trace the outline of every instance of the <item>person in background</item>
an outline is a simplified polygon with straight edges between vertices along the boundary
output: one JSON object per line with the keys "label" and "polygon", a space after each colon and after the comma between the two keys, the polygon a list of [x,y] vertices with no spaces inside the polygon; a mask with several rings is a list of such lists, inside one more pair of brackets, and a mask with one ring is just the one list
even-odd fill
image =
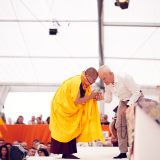
{"label": "person in background", "polygon": [[12,145],[13,144],[9,143],[4,144],[6,145],[9,151],[10,151],[10,150],[12,146]]}
{"label": "person in background", "polygon": [[8,120],[7,124],[12,125],[13,123],[12,118],[8,118]]}
{"label": "person in background", "polygon": [[15,124],[24,124],[23,120],[24,122],[24,117],[20,115],[17,119],[17,120]]}
{"label": "person in background", "polygon": [[51,104],[50,121],[49,127],[51,132],[51,153],[58,154],[62,154],[62,158],[69,159],[80,159],[72,154],[77,153],[77,149],[76,142],[89,142],[93,140],[101,139],[102,141],[103,137],[101,126],[100,123],[100,118],[97,105],[97,100],[101,100],[103,98],[101,93],[95,91],[91,91],[91,85],[95,82],[98,76],[97,69],[90,67],[80,75],[75,76],[70,78],[63,82],[63,83],[59,88],[55,94]]}
{"label": "person in background", "polygon": [[19,144],[26,150],[27,153],[28,151],[28,146],[27,142],[24,141]]}
{"label": "person in background", "polygon": [[46,124],[49,124],[50,120],[50,117],[47,117],[46,122]]}
{"label": "person in background", "polygon": [[5,140],[4,139],[0,139],[0,146],[6,145],[5,144]]}
{"label": "person in background", "polygon": [[21,141],[18,141],[16,140],[12,142],[12,145],[20,145]]}
{"label": "person in background", "polygon": [[36,151],[37,150],[39,145],[41,144],[40,140],[36,139],[34,139],[32,143],[32,149],[33,147]]}
{"label": "person in background", "polygon": [[30,148],[28,151],[26,158],[30,157],[31,156],[35,156],[36,154],[36,150],[34,148]]}
{"label": "person in background", "polygon": [[47,146],[47,150],[49,154],[50,157],[51,155],[52,157],[53,153],[51,153],[51,142],[48,142],[46,146]]}
{"label": "person in background", "polygon": [[109,125],[110,123],[108,120],[108,115],[106,114],[102,114],[101,117],[101,125]]}
{"label": "person in background", "polygon": [[37,122],[35,123],[40,124],[44,124],[44,122],[43,122],[41,117],[37,117],[36,120]]}
{"label": "person in background", "polygon": [[117,131],[115,127],[117,116],[117,112],[118,106],[116,106],[113,110],[113,111],[115,114],[113,118],[112,117],[112,121],[109,125],[109,127],[111,134],[111,143],[112,143],[114,147],[118,147],[118,142]]}
{"label": "person in background", "polygon": [[41,117],[43,117],[41,113],[39,116],[41,120],[42,123],[44,124],[43,118]]}
{"label": "person in background", "polygon": [[9,160],[9,151],[6,145],[2,145],[1,147],[0,145],[0,159],[3,160]]}
{"label": "person in background", "polygon": [[36,119],[34,115],[30,118],[32,119],[28,121],[28,124],[33,125],[31,124],[36,124]]}
{"label": "person in background", "polygon": [[49,154],[46,148],[40,148],[38,151],[38,155],[41,156],[49,156]]}

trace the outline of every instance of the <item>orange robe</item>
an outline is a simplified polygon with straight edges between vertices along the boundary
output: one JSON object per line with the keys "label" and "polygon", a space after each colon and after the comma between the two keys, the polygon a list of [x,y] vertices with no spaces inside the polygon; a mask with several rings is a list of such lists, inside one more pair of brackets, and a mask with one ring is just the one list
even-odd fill
{"label": "orange robe", "polygon": [[[56,140],[60,142],[64,142],[65,143],[71,141],[71,140],[77,138],[75,139],[79,142],[88,142],[94,140],[102,140],[103,142],[104,138],[102,132],[99,113],[97,103],[96,101],[92,99],[88,101],[84,104],[75,105],[74,102],[76,100],[79,90],[81,82],[81,76],[79,75],[74,77],[73,77],[63,82],[63,83],[57,91],[53,99],[51,104],[50,123],[49,127],[51,132],[51,137]],[[85,95],[89,95],[91,92],[91,90],[89,86],[86,91]]]}

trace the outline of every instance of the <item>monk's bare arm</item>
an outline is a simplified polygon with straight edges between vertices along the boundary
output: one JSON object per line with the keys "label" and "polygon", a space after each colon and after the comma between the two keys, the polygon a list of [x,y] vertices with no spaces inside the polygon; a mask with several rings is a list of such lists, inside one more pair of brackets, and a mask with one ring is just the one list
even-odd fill
{"label": "monk's bare arm", "polygon": [[82,97],[80,97],[80,92],[79,90],[77,97],[75,101],[74,100],[75,105],[81,104],[85,104],[87,101],[91,99],[95,99],[97,95],[98,94],[94,91],[92,91],[90,95]]}

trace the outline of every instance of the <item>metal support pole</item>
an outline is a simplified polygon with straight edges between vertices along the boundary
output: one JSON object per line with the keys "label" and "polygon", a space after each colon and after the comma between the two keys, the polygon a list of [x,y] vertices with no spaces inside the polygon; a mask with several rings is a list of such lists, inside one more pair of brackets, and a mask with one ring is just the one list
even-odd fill
{"label": "metal support pole", "polygon": [[[97,0],[98,10],[98,26],[99,42],[99,66],[103,65],[104,63],[104,33],[103,18],[103,0]],[[104,102],[100,101],[100,113],[103,114],[104,114]],[[103,93],[104,93],[104,85],[102,81],[101,80],[98,84],[98,85]]]}

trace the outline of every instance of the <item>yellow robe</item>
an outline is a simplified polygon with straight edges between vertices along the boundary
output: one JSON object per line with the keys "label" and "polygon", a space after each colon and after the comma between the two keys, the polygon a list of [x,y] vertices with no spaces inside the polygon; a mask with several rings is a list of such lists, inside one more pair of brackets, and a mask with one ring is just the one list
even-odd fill
{"label": "yellow robe", "polygon": [[[1,117],[0,118],[0,125],[1,125],[6,129],[7,129],[5,124]],[[0,138],[4,137],[3,136],[0,130]]]}
{"label": "yellow robe", "polygon": [[[96,101],[92,99],[88,101],[84,104],[75,105],[74,102],[77,97],[78,94],[81,81],[81,76],[79,75],[74,77],[73,77],[63,82],[63,83],[60,87],[55,94],[51,104],[50,123],[49,127],[51,132],[51,137],[60,142],[68,142],[75,138],[76,138],[77,142],[88,142],[94,140],[104,140],[103,137],[100,121],[100,117],[99,115],[97,103]],[[89,95],[91,92],[91,90],[89,86],[88,88],[85,95]]]}

